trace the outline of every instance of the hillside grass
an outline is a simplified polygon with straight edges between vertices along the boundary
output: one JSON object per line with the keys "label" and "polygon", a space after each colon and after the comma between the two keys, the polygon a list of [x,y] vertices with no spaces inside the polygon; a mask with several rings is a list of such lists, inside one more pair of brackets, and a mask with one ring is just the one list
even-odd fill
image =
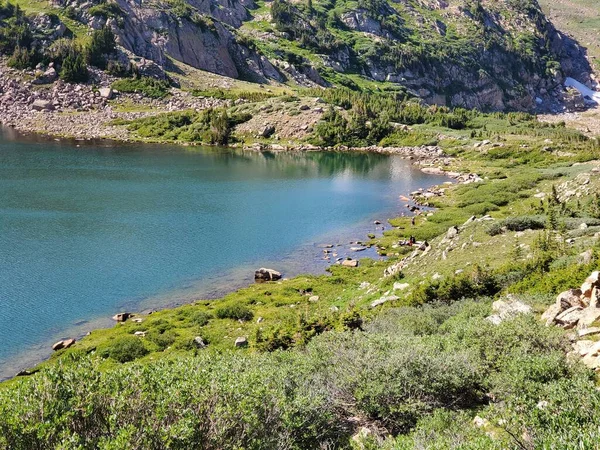
{"label": "hillside grass", "polygon": [[[486,321],[493,300],[512,293],[541,313],[561,291],[580,285],[586,275],[599,267],[600,181],[595,170],[600,156],[599,142],[561,125],[547,125],[525,114],[488,114],[417,106],[373,93],[360,95],[338,90],[322,93],[324,106],[340,113],[336,121],[322,120],[324,137],[335,127],[342,133],[352,132],[349,123],[361,123],[368,132],[360,138],[368,142],[373,124],[385,115],[410,123],[403,140],[430,134],[452,158],[444,169],[480,175],[481,182],[441,184],[443,195],[433,197],[412,224],[409,215],[390,220],[383,237],[370,239],[387,261],[362,260],[356,269],[333,264],[325,275],[303,275],[288,280],[252,285],[212,301],[200,299],[186,306],[136,316],[111,328],[94,331],[69,349],[58,351],[29,377],[19,377],[0,384],[0,448],[353,448],[458,448],[481,449],[574,447],[591,448],[598,438],[600,399],[593,373],[565,357],[569,341],[563,330],[543,326],[534,315],[507,321],[497,327]],[[199,141],[234,117],[231,109],[207,113],[179,112],[131,122],[125,125],[154,138],[183,140],[193,132]],[[416,251],[396,276],[384,277],[384,270],[415,251],[399,243],[411,236],[430,242],[429,252]],[[278,96],[244,105],[286,105],[289,98]],[[458,226],[458,235],[450,240],[445,235],[449,227]],[[582,264],[579,254],[592,249],[591,261]],[[235,348],[238,337],[247,338],[248,347]],[[381,306],[371,307],[372,301],[387,299]],[[352,440],[365,427],[371,431]],[[356,116],[360,108],[367,117]]]}

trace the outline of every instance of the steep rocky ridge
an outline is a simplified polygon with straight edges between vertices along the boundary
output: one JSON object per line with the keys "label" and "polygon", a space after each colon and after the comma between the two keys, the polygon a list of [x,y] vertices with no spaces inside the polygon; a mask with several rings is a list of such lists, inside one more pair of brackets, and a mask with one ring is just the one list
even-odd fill
{"label": "steep rocky ridge", "polygon": [[[584,49],[573,40],[560,32],[546,19],[536,0],[498,2],[490,0],[362,0],[356,3],[343,0],[317,0],[313,2],[300,2],[252,0],[98,0],[82,3],[77,0],[51,0],[53,8],[60,18],[68,17],[93,30],[109,26],[130,58],[142,63],[150,61],[167,70],[175,68],[169,61],[175,60],[199,69],[234,78],[264,83],[272,80],[308,86],[344,85],[353,88],[405,90],[428,103],[486,110],[529,110],[560,111],[565,100],[564,79],[569,76],[593,87],[592,72]],[[29,0],[19,0],[26,10]]]}

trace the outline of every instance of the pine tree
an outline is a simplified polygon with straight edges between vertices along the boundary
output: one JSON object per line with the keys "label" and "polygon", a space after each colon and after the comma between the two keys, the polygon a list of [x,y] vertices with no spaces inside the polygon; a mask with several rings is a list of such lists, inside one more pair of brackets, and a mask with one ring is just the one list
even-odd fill
{"label": "pine tree", "polygon": [[114,33],[107,27],[105,27],[100,30],[96,30],[92,35],[91,40],[87,48],[86,55],[88,63],[93,66],[104,69],[107,65],[107,57],[115,52],[116,48],[116,43]]}
{"label": "pine tree", "polygon": [[66,56],[63,62],[60,74],[61,79],[68,82],[85,82],[88,78],[88,70],[83,56],[81,52],[77,53],[73,52]]}

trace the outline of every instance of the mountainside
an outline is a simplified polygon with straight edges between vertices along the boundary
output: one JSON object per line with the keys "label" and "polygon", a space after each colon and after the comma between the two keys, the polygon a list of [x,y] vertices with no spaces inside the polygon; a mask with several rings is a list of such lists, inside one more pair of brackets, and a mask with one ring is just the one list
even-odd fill
{"label": "mountainside", "polygon": [[359,0],[276,1],[232,0],[192,1],[178,0],[147,1],[127,0],[85,2],[56,0],[51,3],[18,0],[26,12],[43,12],[47,15],[34,17],[29,26],[38,31],[47,27],[42,39],[31,43],[44,51],[58,38],[74,36],[84,42],[90,29],[111,28],[123,51],[117,60],[125,67],[131,59],[142,69],[153,73],[176,68],[170,61],[175,60],[193,67],[229,77],[264,83],[271,80],[309,86],[343,85],[352,88],[369,86],[378,81],[377,89],[404,90],[433,104],[489,110],[549,110],[562,101],[564,78],[568,76],[589,84],[591,69],[583,49],[575,42],[556,30],[546,18],[535,0],[509,0],[500,2],[489,0]]}
{"label": "mountainside", "polygon": [[547,16],[560,30],[576,39],[582,46],[586,48],[593,67],[597,72],[600,67],[600,9],[596,0],[540,0],[540,4],[544,12]]}

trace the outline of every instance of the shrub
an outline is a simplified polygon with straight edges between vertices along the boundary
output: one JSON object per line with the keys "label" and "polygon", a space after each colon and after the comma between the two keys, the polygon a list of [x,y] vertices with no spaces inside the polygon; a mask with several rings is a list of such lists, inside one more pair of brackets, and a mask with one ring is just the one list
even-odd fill
{"label": "shrub", "polygon": [[14,51],[12,55],[8,60],[7,64],[10,67],[21,70],[28,69],[35,67],[39,60],[39,55],[33,50],[29,50],[24,47],[17,46]]}
{"label": "shrub", "polygon": [[73,52],[66,56],[63,61],[59,77],[65,81],[75,83],[87,81],[89,75],[85,61],[81,53],[75,53]]}
{"label": "shrub", "polygon": [[100,17],[105,19],[112,18],[119,18],[123,13],[120,7],[115,3],[99,3],[101,4],[95,5],[88,9],[88,14],[94,17]]}
{"label": "shrub", "polygon": [[192,314],[189,321],[196,325],[201,327],[207,325],[212,317],[213,316],[209,313],[202,311],[197,311]]}
{"label": "shrub", "polygon": [[513,231],[522,231],[530,229],[534,230],[545,229],[545,220],[538,216],[518,216],[516,217],[511,217],[494,223],[487,229],[487,233],[492,236],[502,234],[504,230]]}
{"label": "shrub", "polygon": [[140,338],[131,336],[126,336],[120,338],[114,342],[108,350],[109,357],[121,363],[129,362],[147,355],[149,352],[144,345]]}
{"label": "shrub", "polygon": [[142,77],[140,78],[134,78],[119,80],[113,83],[112,87],[120,92],[127,93],[140,93],[151,98],[164,98],[168,93],[170,86],[166,80],[160,80],[148,77]]}
{"label": "shrub", "polygon": [[224,305],[216,309],[216,317],[220,319],[228,319],[248,321],[252,319],[254,315],[250,309],[243,305],[236,303],[237,304]]}
{"label": "shrub", "polygon": [[108,56],[114,53],[116,49],[116,43],[114,33],[106,26],[99,30],[95,30],[92,34],[90,42],[87,47],[86,54],[87,62],[91,65],[103,69],[107,66]]}
{"label": "shrub", "polygon": [[176,333],[172,331],[161,332],[157,330],[151,330],[146,333],[146,339],[153,343],[157,346],[159,351],[163,351],[174,343],[177,337]]}
{"label": "shrub", "polygon": [[449,278],[445,278],[440,281],[435,281],[421,285],[409,295],[409,300],[411,304],[422,304],[436,302],[450,303],[462,299],[471,299],[479,297],[493,296],[499,292],[501,288],[495,275],[489,271],[476,267],[471,274],[462,273]]}

